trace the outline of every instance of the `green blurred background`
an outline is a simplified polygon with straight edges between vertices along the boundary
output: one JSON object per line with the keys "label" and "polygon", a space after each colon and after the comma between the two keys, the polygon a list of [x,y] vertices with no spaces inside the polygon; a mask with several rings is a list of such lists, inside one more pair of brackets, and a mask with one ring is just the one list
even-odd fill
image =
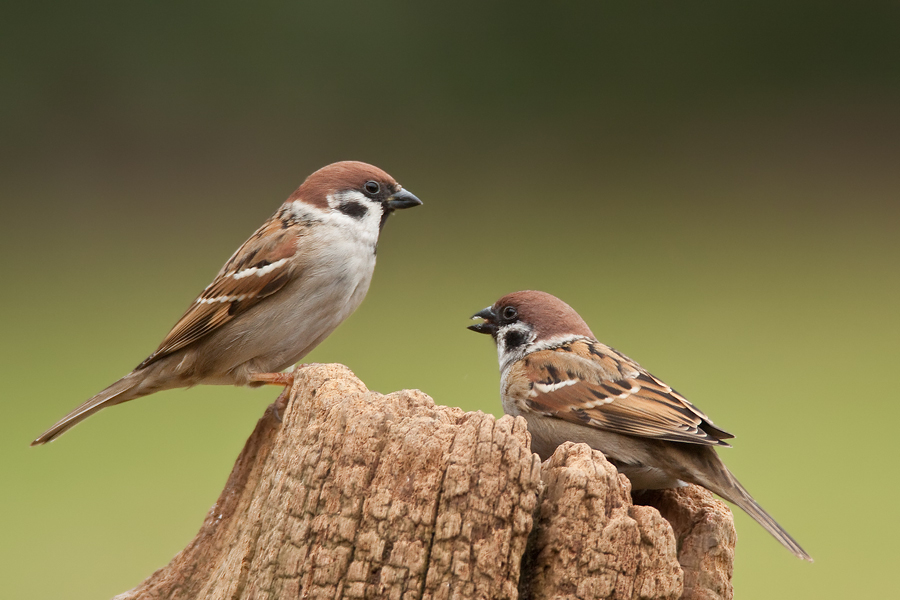
{"label": "green blurred background", "polygon": [[164,564],[190,540],[215,500],[244,441],[277,391],[210,387],[167,392],[101,413],[48,447],[28,448],[29,441],[70,409],[135,366],[152,350],[231,253],[312,170],[339,159],[377,163],[425,201],[424,207],[395,215],[385,228],[374,282],[361,309],[311,355],[309,362],[345,362],[375,391],[421,388],[441,403],[500,414],[496,357],[489,340],[466,331],[467,317],[506,292],[533,287],[559,295],[580,311],[597,335],[682,391],[738,439],[722,456],[744,483],[817,560],[812,566],[795,559],[744,514],[735,515],[739,536],[734,581],[739,598],[882,598],[895,594],[898,539],[896,456],[900,231],[900,7],[894,2],[832,6],[820,2],[760,3],[744,6],[703,3],[323,3],[32,2],[6,6],[0,19],[0,192],[2,199],[0,250],[7,266],[1,307],[0,574],[5,598],[106,598],[130,588]]}

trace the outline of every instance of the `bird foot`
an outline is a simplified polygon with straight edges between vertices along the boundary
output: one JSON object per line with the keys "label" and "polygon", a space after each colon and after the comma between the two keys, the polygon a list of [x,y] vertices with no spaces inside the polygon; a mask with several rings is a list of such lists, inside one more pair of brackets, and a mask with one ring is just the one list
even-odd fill
{"label": "bird foot", "polygon": [[275,417],[278,422],[282,422],[282,418],[281,413],[286,409],[289,397],[289,392],[294,382],[296,370],[306,365],[296,365],[291,371],[275,373],[257,373],[251,374],[249,384],[266,385],[274,385],[285,386],[282,392],[273,404],[273,412]]}
{"label": "bird foot", "polygon": [[282,414],[287,408],[289,397],[289,387],[285,387],[283,391],[272,405],[274,418],[281,424],[283,421]]}

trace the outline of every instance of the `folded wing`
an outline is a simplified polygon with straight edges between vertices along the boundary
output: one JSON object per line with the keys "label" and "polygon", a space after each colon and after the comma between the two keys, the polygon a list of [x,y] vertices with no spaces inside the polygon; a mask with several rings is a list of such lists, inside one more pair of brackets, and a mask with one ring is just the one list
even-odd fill
{"label": "folded wing", "polygon": [[539,351],[528,355],[518,366],[531,383],[525,403],[530,410],[569,421],[632,436],[698,444],[728,446],[723,440],[733,438],[731,434],[715,426],[708,417],[672,388],[653,376],[629,358],[594,340],[581,339],[567,344],[560,349]]}

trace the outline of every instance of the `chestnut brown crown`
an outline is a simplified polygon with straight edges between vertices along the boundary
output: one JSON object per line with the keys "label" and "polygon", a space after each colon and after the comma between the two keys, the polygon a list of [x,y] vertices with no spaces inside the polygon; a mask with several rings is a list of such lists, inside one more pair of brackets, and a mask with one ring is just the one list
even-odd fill
{"label": "chestnut brown crown", "polygon": [[468,327],[473,331],[495,335],[501,326],[517,321],[529,325],[534,333],[536,341],[571,335],[580,336],[596,339],[589,327],[574,309],[558,298],[546,292],[531,290],[526,290],[504,295],[491,306],[477,313],[472,318],[483,318],[486,322]]}
{"label": "chestnut brown crown", "polygon": [[[390,175],[378,167],[360,161],[343,161],[330,164],[314,172],[293,193],[287,201],[301,200],[311,205],[321,208],[327,208],[327,196],[340,192],[354,190],[370,194],[374,197],[387,197],[401,192],[402,188],[398,182]],[[369,189],[365,186],[371,182],[377,183],[377,190]]]}

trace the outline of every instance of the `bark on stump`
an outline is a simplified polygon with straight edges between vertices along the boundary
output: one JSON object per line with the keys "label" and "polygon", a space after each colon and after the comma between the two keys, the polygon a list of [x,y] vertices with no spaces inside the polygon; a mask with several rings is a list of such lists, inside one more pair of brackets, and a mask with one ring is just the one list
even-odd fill
{"label": "bark on stump", "polygon": [[510,598],[663,598],[730,599],[735,534],[730,510],[706,491],[695,486],[643,495],[641,500],[658,508],[632,504],[629,483],[599,453],[582,444],[563,444],[545,465],[530,450],[525,421],[435,405],[432,399],[416,389],[384,395],[370,391],[343,365],[311,365],[299,370],[280,423],[269,408],[246,443],[220,496],[194,540],[166,566],[115,600],[162,598],[172,599],[391,598],[395,599]]}

